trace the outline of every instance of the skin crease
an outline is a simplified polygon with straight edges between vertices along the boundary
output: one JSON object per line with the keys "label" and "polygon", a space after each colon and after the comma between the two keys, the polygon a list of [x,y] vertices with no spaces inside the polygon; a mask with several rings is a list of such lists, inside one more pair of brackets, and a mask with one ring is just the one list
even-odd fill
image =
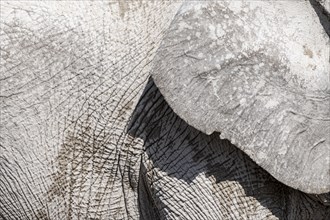
{"label": "skin crease", "polygon": [[242,152],[225,140],[220,140],[218,135],[206,135],[189,126],[171,110],[152,81],[148,81],[152,60],[174,16],[181,6],[181,1],[139,1],[127,2],[121,1],[59,1],[15,1],[1,2],[1,26],[0,35],[1,57],[0,96],[1,107],[0,142],[0,219],[197,219],[329,219],[330,213],[326,195],[309,195],[290,188],[277,181],[257,165]]}

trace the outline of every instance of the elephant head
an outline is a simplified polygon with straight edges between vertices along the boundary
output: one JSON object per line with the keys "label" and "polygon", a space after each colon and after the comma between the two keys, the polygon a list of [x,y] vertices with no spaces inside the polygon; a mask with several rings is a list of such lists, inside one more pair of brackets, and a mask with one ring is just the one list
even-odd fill
{"label": "elephant head", "polygon": [[[273,23],[264,18],[263,10],[243,1],[244,9],[251,10],[251,16],[232,3],[218,2],[207,3],[176,1],[115,1],[1,1],[1,22],[0,42],[1,50],[0,100],[1,104],[0,147],[0,219],[213,219],[328,219],[330,215],[328,199],[327,188],[321,178],[295,188],[318,194],[308,194],[289,187],[300,182],[309,173],[296,176],[297,182],[291,182],[280,178],[254,155],[258,147],[264,151],[263,145],[249,139],[248,133],[256,139],[265,136],[264,143],[270,140],[257,122],[272,112],[264,111],[255,95],[255,106],[241,113],[242,118],[237,120],[237,127],[228,128],[229,123],[218,124],[226,116],[229,121],[236,110],[234,105],[238,97],[229,98],[231,90],[225,92],[211,93],[204,99],[203,108],[214,105],[203,114],[195,99],[197,90],[206,94],[215,82],[219,85],[243,82],[240,77],[224,82],[224,72],[231,73],[237,64],[238,71],[244,66],[249,69],[241,75],[249,76],[256,87],[261,89],[261,81],[267,79],[266,74],[258,81],[256,74],[268,67],[272,82],[281,85],[288,97],[279,92],[279,102],[284,102],[295,96],[306,101],[300,92],[304,87],[295,87],[296,80],[286,82],[290,59],[297,54],[281,50],[292,40],[271,27]],[[317,19],[317,15],[306,2],[290,3],[283,4],[298,4],[297,13],[307,9],[305,21],[312,25],[303,30],[321,42],[300,48],[305,55],[299,57],[317,66],[304,66],[317,76],[324,77],[322,57],[326,58],[325,47],[319,52],[315,48],[328,44]],[[317,80],[305,72],[300,75],[292,71],[300,83],[306,76],[310,81],[305,81],[306,91],[313,93],[318,92],[319,96],[306,98],[307,108],[316,108],[312,115],[292,109],[293,119],[309,122],[326,117],[324,92],[329,81]],[[241,55],[240,65],[232,57],[222,64],[226,71],[210,70],[214,61],[204,62],[205,50],[209,51],[209,57],[216,56],[218,52],[210,47],[212,43],[208,38],[201,39],[205,33],[201,26],[203,22],[215,30],[213,37],[218,49],[226,49],[218,55],[223,57]],[[310,157],[305,160],[307,167],[313,159],[318,163],[326,157],[319,154],[328,142],[327,138],[322,143],[322,130],[318,128],[313,135],[309,131],[317,126],[312,122],[301,135],[321,141],[313,150]],[[237,35],[239,16],[244,16],[246,40],[248,48],[246,57],[239,52],[228,36],[244,46]],[[302,28],[288,18],[283,27],[292,27],[292,36],[300,42],[310,38],[300,38]],[[260,7],[268,9],[271,17],[275,13],[291,15],[274,1],[274,13],[270,3],[261,3]],[[252,69],[266,47],[270,46],[263,66],[255,73]],[[249,120],[248,115],[259,108],[260,117],[248,125],[243,119]],[[257,30],[264,38],[255,43],[264,47],[258,50],[250,45],[256,35]],[[188,42],[197,47],[202,56],[194,50],[179,52]],[[198,120],[207,118],[215,112],[215,107],[221,111],[212,120],[200,124]],[[285,161],[279,153],[276,165],[281,173],[286,174],[280,162]],[[215,28],[214,21],[229,27],[223,32]],[[192,80],[191,70],[198,71],[204,67],[208,68]],[[184,83],[186,79],[194,83],[191,92]],[[326,133],[328,126],[321,120],[316,120]],[[314,170],[316,177],[327,169],[323,165],[319,170]],[[287,163],[289,169],[299,161],[294,159]],[[273,63],[277,65],[278,73],[272,75]],[[237,95],[246,96],[237,85]],[[219,96],[219,101],[213,103],[215,94]],[[298,71],[300,67],[296,62],[293,70]],[[264,39],[270,35],[273,41],[269,42]],[[242,140],[256,145],[243,145]],[[185,36],[187,28],[193,36]],[[274,126],[284,126],[287,121],[280,125],[275,121]],[[270,43],[279,39],[278,46]],[[248,84],[245,91],[253,92]],[[225,137],[230,140],[220,139],[219,133]],[[278,145],[272,145],[276,154]],[[246,97],[245,105],[252,101]],[[184,109],[177,102],[185,103]],[[288,144],[288,152],[294,149]],[[185,96],[190,91],[192,98]],[[307,156],[302,152],[297,157]],[[225,104],[228,112],[221,108]],[[306,146],[297,141],[299,147]],[[227,50],[221,43],[228,44]],[[222,33],[226,41],[221,41]],[[149,79],[152,72],[154,80]]]}

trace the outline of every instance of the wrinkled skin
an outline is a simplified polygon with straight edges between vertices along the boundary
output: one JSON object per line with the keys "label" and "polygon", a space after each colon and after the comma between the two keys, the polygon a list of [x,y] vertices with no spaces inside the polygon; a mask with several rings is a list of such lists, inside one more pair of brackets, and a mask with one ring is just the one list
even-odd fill
{"label": "wrinkled skin", "polygon": [[220,137],[229,140],[246,153],[259,165],[284,184],[308,193],[325,193],[330,191],[330,80],[330,40],[324,29],[325,24],[330,28],[330,18],[323,26],[312,5],[305,1],[240,1],[192,2],[188,1],[181,8],[171,25],[154,60],[155,66],[152,71],[152,75],[161,92],[173,110],[189,124],[205,133],[210,134],[215,131],[221,133]]}
{"label": "wrinkled skin", "polygon": [[28,1],[22,2],[1,2],[1,58],[0,99],[1,103],[0,162],[0,219],[327,219],[330,215],[327,195],[309,195],[288,187],[277,181],[242,152],[225,140],[220,140],[218,135],[206,135],[187,124],[174,113],[164,100],[151,79],[147,84],[151,62],[166,30],[182,2],[141,2],[125,3],[121,1],[110,3],[105,1],[38,2]]}
{"label": "wrinkled skin", "polygon": [[126,133],[127,124],[149,76],[150,63],[165,31],[181,3],[177,2],[145,2],[135,1],[131,3],[107,1],[74,1],[64,2],[48,1],[42,2],[34,1],[10,2],[1,2],[1,57],[2,61],[1,70],[1,139],[0,180],[1,214],[7,218],[35,219],[35,217],[53,219],[89,218],[100,219],[120,219],[135,218],[139,216],[136,188],[133,184],[139,179],[140,156],[143,144],[140,139],[134,138]]}

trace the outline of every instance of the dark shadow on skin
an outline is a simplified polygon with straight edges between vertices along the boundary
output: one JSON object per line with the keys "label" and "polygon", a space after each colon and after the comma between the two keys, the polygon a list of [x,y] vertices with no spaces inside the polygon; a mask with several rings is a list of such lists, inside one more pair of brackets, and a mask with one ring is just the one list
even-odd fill
{"label": "dark shadow on skin", "polygon": [[318,1],[314,0],[309,0],[312,6],[317,14],[319,18],[320,22],[328,36],[330,37],[330,14],[325,9]]}
{"label": "dark shadow on skin", "polygon": [[141,163],[140,173],[139,173],[138,194],[139,195],[138,200],[139,207],[140,219],[143,220],[148,219],[157,220],[161,219],[160,214],[158,210],[154,200],[152,197],[151,192],[149,189],[148,182],[146,176],[146,169],[143,163]]}
{"label": "dark shadow on skin", "polygon": [[[143,182],[143,190],[139,191],[141,216],[154,215],[156,219],[165,217],[162,211],[157,212],[156,210],[164,210],[164,205],[161,200],[154,191],[154,183],[150,179],[150,175],[156,167],[170,177],[190,183],[200,174],[204,172],[207,178],[215,179],[215,184],[219,187],[229,181],[236,183],[244,189],[245,196],[254,197],[261,205],[269,210],[279,219],[295,219],[298,214],[289,214],[293,210],[303,212],[308,219],[326,219],[330,214],[330,208],[323,205],[316,199],[299,191],[286,186],[275,179],[251,160],[247,155],[233,145],[227,140],[221,140],[218,134],[207,135],[190,126],[175,114],[166,102],[155,85],[152,79],[150,79],[140,100],[132,116],[128,131],[131,136],[138,137],[144,140],[144,147],[146,158],[141,162],[142,166],[140,176],[140,182]],[[149,198],[150,202],[143,204],[144,198]],[[223,199],[234,198],[230,193]],[[149,209],[154,210],[151,214],[144,211]],[[152,167],[147,167],[146,163],[152,165]],[[305,208],[306,204],[313,208]]]}

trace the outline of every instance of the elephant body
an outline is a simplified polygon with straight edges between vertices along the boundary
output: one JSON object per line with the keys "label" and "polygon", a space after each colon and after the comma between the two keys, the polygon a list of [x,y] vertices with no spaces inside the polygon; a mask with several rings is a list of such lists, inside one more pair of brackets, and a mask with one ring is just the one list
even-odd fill
{"label": "elephant body", "polygon": [[130,187],[131,182],[137,182],[140,165],[139,155],[142,148],[142,142],[129,136],[125,131],[128,122],[149,76],[150,62],[158,47],[163,35],[181,2],[161,2],[87,1],[25,1],[17,2],[1,2],[1,76],[1,174],[0,195],[1,199],[0,214],[6,218],[33,219],[37,217],[49,219],[117,219],[138,218],[137,192]]}
{"label": "elephant body", "polygon": [[1,54],[0,99],[1,103],[0,148],[0,219],[212,219],[326,219],[330,217],[330,209],[327,195],[310,195],[291,188],[278,181],[227,140],[220,139],[218,134],[207,135],[189,125],[176,114],[167,103],[150,77],[153,59],[174,17],[184,2],[180,1],[119,1],[1,1],[1,33],[0,38]]}

